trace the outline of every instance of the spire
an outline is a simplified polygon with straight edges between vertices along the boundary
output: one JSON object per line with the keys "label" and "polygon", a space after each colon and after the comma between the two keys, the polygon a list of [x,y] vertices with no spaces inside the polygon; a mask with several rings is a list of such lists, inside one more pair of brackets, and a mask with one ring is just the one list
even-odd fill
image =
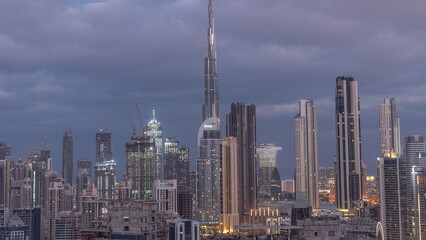
{"label": "spire", "polygon": [[151,119],[156,120],[156,117],[155,110],[153,110],[153,118]]}
{"label": "spire", "polygon": [[205,59],[205,102],[203,106],[203,120],[207,119],[214,116],[219,117],[219,104],[218,93],[219,95],[218,86],[218,79],[216,71],[216,45],[215,41],[214,20],[212,5],[212,0],[209,0],[208,11],[208,20],[207,43],[207,55]]}

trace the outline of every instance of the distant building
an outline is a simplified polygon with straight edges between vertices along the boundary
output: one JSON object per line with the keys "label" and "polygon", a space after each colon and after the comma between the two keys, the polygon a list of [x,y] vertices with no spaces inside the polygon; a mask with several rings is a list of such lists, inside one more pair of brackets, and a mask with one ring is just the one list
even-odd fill
{"label": "distant building", "polygon": [[12,155],[11,150],[11,145],[4,142],[0,142],[0,160],[5,160],[7,156],[11,156]]}
{"label": "distant building", "polygon": [[76,199],[77,210],[81,209],[80,208],[81,194],[82,196],[83,189],[87,189],[92,187],[92,174],[91,176],[92,168],[92,164],[91,160],[87,159],[82,159],[78,161],[77,166],[76,190],[77,194]]}
{"label": "distant building", "polygon": [[295,187],[294,180],[283,180],[282,183],[282,191],[285,192],[294,193],[295,191]]}
{"label": "distant building", "polygon": [[316,107],[312,100],[304,99],[299,101],[299,111],[294,118],[294,131],[295,153],[295,186],[296,200],[303,201],[307,201],[315,209],[319,208],[318,169],[318,154],[317,131],[317,126]]}
{"label": "distant building", "polygon": [[379,120],[380,142],[380,149],[381,153],[380,156],[384,156],[387,153],[392,152],[400,155],[402,154],[400,134],[400,120],[397,114],[396,109],[396,99],[392,98],[385,98],[384,103],[379,105]]}
{"label": "distant building", "polygon": [[164,146],[164,179],[169,180],[176,179],[179,186],[189,186],[189,149],[185,147],[181,146],[178,139],[174,137],[167,137]]}
{"label": "distant building", "polygon": [[18,209],[14,209],[12,214],[18,216],[24,223],[28,228],[29,231],[28,234],[30,240],[40,240],[42,239],[43,229],[43,224],[42,219],[43,221],[43,216],[42,209],[40,208],[22,208]]}
{"label": "distant building", "polygon": [[113,159],[111,133],[103,132],[102,128],[101,131],[96,134],[96,155],[95,172],[96,186],[98,190],[100,199],[113,199],[115,196],[116,169],[116,163]]}
{"label": "distant building", "polygon": [[163,173],[164,169],[163,160],[163,142],[162,129],[162,125],[156,118],[155,110],[153,110],[153,115],[151,121],[145,126],[144,133],[146,136],[150,137],[150,141],[154,143],[155,144],[156,156],[156,164],[155,180],[159,179],[163,179]]}
{"label": "distant building", "polygon": [[65,212],[60,212],[55,219],[55,230],[54,239],[57,240],[80,240],[81,238],[81,215],[78,214],[70,211],[63,211]]}
{"label": "distant building", "polygon": [[9,218],[8,214],[4,215],[3,214],[8,212],[0,212],[0,219],[4,219],[6,221],[2,224],[0,221],[0,239],[9,240],[30,240],[29,232],[29,228],[17,215],[13,215]]}
{"label": "distant building", "polygon": [[66,182],[72,185],[73,183],[73,138],[71,129],[66,131],[65,131],[63,136],[62,155],[62,175]]}
{"label": "distant building", "polygon": [[256,152],[256,107],[254,104],[238,103],[231,103],[231,112],[227,116],[227,137],[235,137],[237,140],[237,163],[238,169],[237,171],[239,180],[238,189],[238,202],[240,219],[240,223],[244,223],[244,216],[249,216],[252,209],[257,209],[257,167],[255,154]]}
{"label": "distant building", "polygon": [[[272,185],[271,181],[272,177],[272,174],[277,167],[276,158],[277,152],[283,148],[277,147],[273,144],[261,144],[256,148],[256,152],[259,166],[258,183],[259,190],[258,195],[259,193],[259,198],[271,199],[271,191]],[[279,178],[279,171],[278,176]]]}

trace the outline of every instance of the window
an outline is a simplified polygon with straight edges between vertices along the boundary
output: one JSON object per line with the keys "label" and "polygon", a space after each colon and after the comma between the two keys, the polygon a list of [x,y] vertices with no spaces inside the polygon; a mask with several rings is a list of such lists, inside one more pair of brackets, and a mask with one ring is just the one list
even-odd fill
{"label": "window", "polygon": [[129,231],[129,226],[124,226],[123,231]]}
{"label": "window", "polygon": [[335,231],[329,231],[328,235],[329,233],[329,236],[335,236]]}
{"label": "window", "polygon": [[126,216],[124,216],[123,219],[124,222],[129,222],[130,221],[130,217]]}

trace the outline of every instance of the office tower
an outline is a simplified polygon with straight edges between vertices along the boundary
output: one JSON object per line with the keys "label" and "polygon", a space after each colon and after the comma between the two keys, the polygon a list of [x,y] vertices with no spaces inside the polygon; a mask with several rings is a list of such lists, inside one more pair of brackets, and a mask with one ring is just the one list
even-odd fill
{"label": "office tower", "polygon": [[11,145],[4,142],[0,142],[0,160],[5,160],[7,156],[11,156]]}
{"label": "office tower", "polygon": [[96,188],[90,188],[88,189],[83,189],[83,191],[81,197],[81,207],[82,221],[82,228],[84,229],[91,228],[95,228],[98,222],[99,218],[99,217],[102,213],[102,201],[99,201],[98,197],[98,193]]}
{"label": "office tower", "polygon": [[173,180],[155,180],[154,183],[154,193],[155,191],[154,198],[155,200],[159,201],[159,211],[162,212],[173,213],[177,213],[178,204],[177,203],[177,180],[175,179]]}
{"label": "office tower", "polygon": [[152,190],[154,182],[156,178],[156,152],[155,143],[151,141],[150,136],[133,136],[130,143],[126,143],[126,174],[130,181],[130,184],[132,188],[132,195],[133,199],[138,200],[147,200],[151,199],[152,195]]}
{"label": "office tower", "polygon": [[312,100],[303,99],[299,101],[299,113],[294,118],[294,130],[295,152],[295,186],[296,200],[302,201],[306,201],[315,209],[319,208],[318,169],[317,132],[317,126],[316,107]]}
{"label": "office tower", "polygon": [[414,239],[426,239],[426,152],[421,152],[416,159],[417,165],[412,168],[413,186],[413,204],[414,208],[413,213],[413,229]]}
{"label": "office tower", "polygon": [[384,103],[379,105],[379,120],[380,142],[380,152],[381,150],[380,156],[384,156],[387,152],[393,152],[401,156],[402,152],[400,140],[400,121],[398,116],[396,112],[396,99],[392,98],[385,98]]}
{"label": "office tower", "polygon": [[162,129],[162,125],[156,118],[155,110],[153,110],[153,115],[152,119],[145,127],[145,135],[150,137],[151,141],[155,143],[156,153],[156,175],[155,179],[163,179],[163,146]]}
{"label": "office tower", "polygon": [[[29,239],[29,228],[17,215],[13,215],[9,218],[5,219],[5,223],[4,225],[0,223],[0,239],[9,240],[13,240],[17,239],[22,240],[20,239],[25,240]],[[0,218],[2,217],[1,215]]]}
{"label": "office tower", "polygon": [[96,155],[95,172],[96,186],[99,192],[99,199],[113,199],[115,195],[116,169],[116,163],[113,159],[112,148],[111,133],[106,133],[101,129],[99,133],[96,133]]}
{"label": "office tower", "polygon": [[207,49],[207,54],[205,58],[205,73],[204,77],[205,87],[205,101],[202,108],[202,117],[203,121],[198,132],[198,158],[196,163],[197,167],[197,212],[197,219],[201,222],[207,222],[218,221],[220,211],[219,198],[220,200],[219,169],[219,151],[220,133],[221,127],[219,113],[219,95],[218,76],[216,72],[216,55],[214,21],[212,6],[212,1],[209,0],[208,11]]}
{"label": "office tower", "polygon": [[183,239],[186,240],[196,240],[200,239],[200,226],[199,222],[191,220],[185,219],[176,219],[174,220],[169,220],[167,221],[168,233],[167,240]]}
{"label": "office tower", "polygon": [[71,129],[66,131],[65,131],[63,136],[62,155],[62,175],[65,180],[70,184],[74,183],[73,182],[73,138]]}
{"label": "office tower", "polygon": [[9,195],[9,209],[11,210],[21,208],[28,208],[33,206],[32,201],[32,186],[31,181],[28,177],[23,180],[11,180],[10,182]]}
{"label": "office tower", "polygon": [[240,218],[240,223],[244,223],[243,218],[246,216],[250,216],[251,209],[257,208],[257,166],[255,157],[256,153],[256,108],[254,104],[238,103],[232,103],[231,108],[231,113],[227,115],[227,136],[237,138],[238,178],[239,185],[237,190],[239,194],[238,199]]}
{"label": "office tower", "polygon": [[192,219],[193,217],[193,195],[191,192],[190,188],[186,186],[178,186],[177,195],[177,201],[178,205],[177,210],[179,216],[184,219]]}
{"label": "office tower", "polygon": [[63,211],[65,212],[60,212],[56,218],[55,217],[54,238],[56,240],[74,240],[81,239],[81,228],[82,230],[81,221],[82,216],[78,214],[70,211]]}
{"label": "office tower", "polygon": [[277,168],[276,159],[277,152],[283,148],[278,147],[273,144],[260,144],[256,149],[259,167],[258,186],[258,197],[260,198],[271,199],[271,183],[272,175],[273,171]]}
{"label": "office tower", "polygon": [[239,225],[240,219],[239,203],[238,198],[239,185],[240,185],[238,173],[238,159],[237,155],[238,151],[237,142],[237,138],[233,137],[227,137],[222,140],[220,149],[221,151],[221,155],[220,166],[221,170],[220,174],[221,192],[221,201],[220,230],[221,233],[233,233],[235,226]]}
{"label": "office tower", "polygon": [[384,157],[379,158],[380,185],[381,199],[381,222],[383,227],[385,239],[391,240],[392,239],[402,239],[402,235],[400,206],[400,193],[399,170],[399,158],[397,154],[393,153],[386,153]]}
{"label": "office tower", "polygon": [[361,143],[360,114],[360,101],[358,95],[358,88],[357,83],[352,76],[340,76],[336,78],[336,137],[337,141],[336,148],[335,164],[336,184],[336,198],[337,208],[344,209],[350,209],[353,201],[361,200],[363,191],[362,186],[362,174]]}
{"label": "office tower", "polygon": [[11,184],[12,174],[14,163],[13,159],[10,157],[6,157],[6,159],[4,160],[0,160],[0,208],[9,208],[10,204],[10,190]]}
{"label": "office tower", "polygon": [[403,155],[400,161],[400,171],[401,207],[401,214],[402,222],[401,226],[402,230],[402,235],[407,239],[415,239],[413,228],[414,224],[413,220],[415,216],[415,211],[418,207],[414,205],[413,192],[415,184],[414,183],[415,178],[413,176],[415,166],[419,166],[420,162],[419,163],[418,158],[419,154],[426,151],[425,146],[424,137],[416,135],[406,137],[403,149]]}

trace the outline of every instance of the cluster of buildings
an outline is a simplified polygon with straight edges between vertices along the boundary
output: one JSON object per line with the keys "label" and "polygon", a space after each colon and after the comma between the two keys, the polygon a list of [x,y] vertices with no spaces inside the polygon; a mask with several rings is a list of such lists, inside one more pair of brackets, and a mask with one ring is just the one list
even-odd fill
{"label": "cluster of buildings", "polygon": [[12,157],[12,146],[0,141],[0,239],[44,240],[57,239],[186,239],[197,240],[202,238],[231,239],[244,235],[248,238],[263,235],[283,239],[426,239],[426,151],[424,137],[410,136],[401,144],[400,123],[394,98],[386,98],[379,107],[380,145],[376,177],[369,177],[361,153],[360,100],[358,96],[358,84],[352,76],[340,76],[336,78],[335,100],[336,138],[336,154],[333,159],[334,166],[330,168],[318,167],[318,152],[317,108],[312,99],[299,100],[299,111],[294,118],[294,179],[281,181],[275,157],[282,148],[273,144],[258,144],[256,138],[256,106],[251,103],[232,103],[223,125],[219,110],[219,91],[213,11],[211,0],[208,9],[207,55],[205,59],[205,101],[202,108],[202,122],[198,131],[196,169],[190,170],[189,149],[181,144],[175,136],[163,139],[162,124],[156,119],[154,110],[152,119],[138,136],[132,122],[133,134],[126,146],[126,171],[120,183],[116,178],[116,163],[113,157],[111,132],[101,129],[96,135],[95,163],[86,158],[77,161],[77,172],[74,172],[73,135],[71,129],[64,132],[62,150],[62,176],[52,169],[52,159],[47,146],[40,151],[33,149],[25,160],[15,161]]}

